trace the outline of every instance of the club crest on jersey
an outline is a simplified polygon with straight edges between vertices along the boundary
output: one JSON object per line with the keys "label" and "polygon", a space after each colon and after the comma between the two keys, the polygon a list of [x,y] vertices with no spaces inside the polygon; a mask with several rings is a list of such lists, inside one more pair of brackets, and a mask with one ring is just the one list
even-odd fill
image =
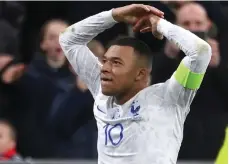
{"label": "club crest on jersey", "polygon": [[138,113],[140,109],[140,105],[138,105],[138,101],[134,102],[136,101],[134,101],[131,106],[131,113],[134,115],[132,116],[137,116],[140,114]]}

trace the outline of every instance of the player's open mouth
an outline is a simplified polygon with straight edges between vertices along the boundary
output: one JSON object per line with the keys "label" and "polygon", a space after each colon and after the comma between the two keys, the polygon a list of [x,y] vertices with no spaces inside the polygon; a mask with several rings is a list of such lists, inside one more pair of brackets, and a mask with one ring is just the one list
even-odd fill
{"label": "player's open mouth", "polygon": [[103,77],[102,76],[101,81],[102,86],[104,84],[108,84],[112,82],[112,79],[111,78]]}

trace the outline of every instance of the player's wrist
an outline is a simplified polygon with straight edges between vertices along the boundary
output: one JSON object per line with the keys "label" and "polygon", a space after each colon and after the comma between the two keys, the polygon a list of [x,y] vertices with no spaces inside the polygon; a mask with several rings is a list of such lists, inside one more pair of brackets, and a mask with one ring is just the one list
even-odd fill
{"label": "player's wrist", "polygon": [[154,27],[156,31],[158,26],[158,25],[161,19],[160,17],[153,15],[152,14],[149,18],[150,22],[153,28]]}
{"label": "player's wrist", "polygon": [[157,28],[156,28],[158,32],[163,34],[168,32],[172,24],[166,20],[162,18],[160,18],[157,24]]}

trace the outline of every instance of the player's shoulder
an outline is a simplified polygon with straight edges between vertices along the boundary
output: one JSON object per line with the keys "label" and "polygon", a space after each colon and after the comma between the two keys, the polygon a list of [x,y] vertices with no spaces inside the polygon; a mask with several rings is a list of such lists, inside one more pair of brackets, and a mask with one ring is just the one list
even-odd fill
{"label": "player's shoulder", "polygon": [[146,95],[147,96],[157,95],[158,96],[162,96],[166,89],[165,84],[167,83],[159,83],[151,85],[143,90],[143,91]]}
{"label": "player's shoulder", "polygon": [[152,103],[152,97],[156,98],[156,96],[158,100],[158,97],[161,101],[163,99],[164,91],[165,90],[164,87],[164,83],[157,83],[159,84],[154,84],[147,87],[140,91],[137,95],[138,98],[145,102]]}

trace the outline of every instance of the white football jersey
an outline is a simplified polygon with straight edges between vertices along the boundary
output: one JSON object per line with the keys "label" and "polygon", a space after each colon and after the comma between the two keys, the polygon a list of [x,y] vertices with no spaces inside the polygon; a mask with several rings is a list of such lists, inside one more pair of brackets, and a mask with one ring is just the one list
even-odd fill
{"label": "white football jersey", "polygon": [[97,121],[98,131],[98,164],[174,164],[176,163],[183,136],[183,127],[185,119],[189,111],[190,105],[201,82],[201,78],[205,72],[211,57],[211,49],[207,43],[188,31],[170,23],[161,18],[156,29],[168,39],[176,44],[180,49],[184,51],[187,56],[182,60],[182,64],[178,68],[176,72],[166,82],[150,86],[142,90],[127,102],[122,105],[115,104],[113,97],[103,95],[101,92],[100,79],[100,73],[101,65],[98,60],[87,47],[87,43],[93,39],[97,35],[117,23],[112,16],[112,11],[110,10],[95,15],[85,19],[69,27],[64,33],[60,35],[60,43],[67,58],[80,78],[86,83],[95,100],[94,107],[94,114]]}

